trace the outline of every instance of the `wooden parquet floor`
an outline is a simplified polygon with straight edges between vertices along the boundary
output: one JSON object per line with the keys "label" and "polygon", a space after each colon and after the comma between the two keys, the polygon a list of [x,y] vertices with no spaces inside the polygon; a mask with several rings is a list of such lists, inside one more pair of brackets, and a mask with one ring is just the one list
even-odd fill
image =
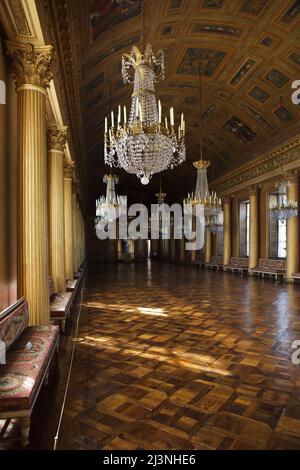
{"label": "wooden parquet floor", "polygon": [[98,266],[89,275],[74,364],[59,440],[60,449],[261,449],[300,449],[300,367],[291,364],[292,342],[300,337],[300,287],[223,273],[201,271],[190,268],[156,262],[151,264]]}

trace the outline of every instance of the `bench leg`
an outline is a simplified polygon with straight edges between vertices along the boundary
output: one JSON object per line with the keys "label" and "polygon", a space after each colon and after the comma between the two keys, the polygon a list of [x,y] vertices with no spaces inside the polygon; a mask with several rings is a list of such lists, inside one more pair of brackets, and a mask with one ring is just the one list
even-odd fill
{"label": "bench leg", "polygon": [[48,386],[49,380],[49,367],[48,369],[45,376],[44,382],[46,386]]}
{"label": "bench leg", "polygon": [[60,323],[60,328],[63,333],[65,333],[66,320],[64,319],[65,320],[61,320]]}
{"label": "bench leg", "polygon": [[20,420],[21,436],[22,440],[21,441],[23,447],[27,447],[29,444],[29,440],[30,424],[31,418],[29,417],[25,417],[27,418],[23,418]]}

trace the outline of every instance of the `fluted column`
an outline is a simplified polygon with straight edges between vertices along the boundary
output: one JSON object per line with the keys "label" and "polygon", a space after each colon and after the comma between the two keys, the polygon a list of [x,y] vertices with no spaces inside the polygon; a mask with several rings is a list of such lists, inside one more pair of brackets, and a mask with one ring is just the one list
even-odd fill
{"label": "fluted column", "polygon": [[206,227],[205,242],[205,263],[209,263],[211,262],[212,248],[212,235],[208,227]]}
{"label": "fluted column", "polygon": [[64,233],[65,245],[65,265],[66,279],[71,280],[73,279],[74,272],[73,263],[73,228],[72,189],[72,180],[74,168],[73,162],[65,162],[64,169],[64,221],[65,229]]}
{"label": "fluted column", "polygon": [[259,206],[258,202],[259,194],[259,188],[255,185],[250,188],[249,196],[250,206],[250,219],[249,224],[250,222],[249,231],[249,269],[254,268],[258,266],[259,254]]}
{"label": "fluted column", "polygon": [[67,139],[67,128],[54,125],[47,129],[48,151],[48,196],[49,218],[49,258],[50,274],[53,280],[54,288],[54,292],[64,292],[66,288],[65,257],[65,244],[64,221],[64,150]]}
{"label": "fluted column", "polygon": [[[288,219],[287,225],[287,249],[286,272],[286,280],[291,282],[291,274],[299,272],[299,216]],[[298,202],[298,208],[299,206],[299,183],[298,172],[294,171],[289,178],[290,184],[288,188],[288,198]]]}
{"label": "fluted column", "polygon": [[78,269],[77,262],[77,194],[76,196],[77,184],[76,179],[73,179],[72,190],[72,221],[73,241],[73,267],[74,273],[76,273]]}
{"label": "fluted column", "polygon": [[51,46],[40,47],[29,44],[22,44],[7,42],[7,52],[12,61],[12,70],[16,84],[18,99],[18,193],[18,296],[28,298],[31,325],[46,325],[50,322],[49,301],[48,227],[47,216],[47,169],[46,146],[46,90],[52,77],[51,68]]}
{"label": "fluted column", "polygon": [[180,261],[184,261],[185,257],[185,239],[183,236],[183,238],[179,240],[180,244]]}
{"label": "fluted column", "polygon": [[223,238],[224,236],[223,243],[223,262],[224,266],[230,264],[231,260],[231,198],[232,197],[228,196],[224,198],[224,227]]}

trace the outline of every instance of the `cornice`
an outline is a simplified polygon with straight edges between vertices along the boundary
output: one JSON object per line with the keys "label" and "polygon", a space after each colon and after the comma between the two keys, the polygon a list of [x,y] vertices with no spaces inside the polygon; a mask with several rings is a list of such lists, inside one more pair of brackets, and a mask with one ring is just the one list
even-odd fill
{"label": "cornice", "polygon": [[43,31],[48,43],[55,44],[56,54],[55,60],[56,65],[54,74],[55,80],[59,85],[60,92],[59,96],[68,117],[63,119],[68,125],[71,130],[70,135],[72,152],[75,158],[81,183],[81,187],[85,201],[87,193],[86,174],[84,158],[82,125],[77,73],[76,51],[74,51],[73,30],[73,23],[70,11],[70,6],[68,0],[36,0]]}
{"label": "cornice", "polygon": [[288,170],[300,166],[300,135],[285,142],[282,146],[278,146],[254,159],[213,182],[211,186],[218,194],[223,195],[237,191],[242,187],[249,186],[263,181],[280,173],[283,167]]}

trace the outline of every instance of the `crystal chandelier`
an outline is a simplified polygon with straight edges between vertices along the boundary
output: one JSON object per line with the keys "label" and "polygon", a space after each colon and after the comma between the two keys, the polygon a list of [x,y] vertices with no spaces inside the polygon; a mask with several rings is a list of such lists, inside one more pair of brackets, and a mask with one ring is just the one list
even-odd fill
{"label": "crystal chandelier", "polygon": [[204,215],[208,225],[209,221],[208,218],[216,216],[222,212],[222,204],[221,199],[217,196],[216,192],[209,193],[207,174],[207,169],[210,165],[210,161],[206,161],[202,160],[192,163],[197,170],[197,179],[195,193],[189,194],[188,195],[184,202],[187,205],[195,206],[198,205],[203,205],[204,209]]}
{"label": "crystal chandelier", "polygon": [[222,210],[221,211],[214,215],[207,217],[206,221],[206,225],[211,233],[219,233],[223,231],[224,215],[224,214]]}
{"label": "crystal chandelier", "polygon": [[117,218],[126,211],[127,203],[127,196],[116,196],[115,186],[119,181],[118,176],[109,174],[111,175],[104,175],[103,182],[107,184],[106,192],[106,196],[102,196],[96,200],[96,212],[95,227],[102,220],[109,222],[113,222]]}
{"label": "crystal chandelier", "polygon": [[[222,207],[222,203],[215,192],[209,193],[207,174],[207,170],[211,162],[203,160],[202,130],[200,125],[200,160],[192,164],[197,170],[197,179],[195,193],[189,194],[184,201],[184,204],[193,206],[201,205],[203,206],[205,219],[207,226],[212,226],[212,221],[216,222],[216,218],[221,219]],[[199,108],[200,112],[199,121],[201,124],[202,114],[202,93],[201,70],[201,64],[199,60],[198,67],[199,65]]]}
{"label": "crystal chandelier", "polygon": [[[127,110],[124,105],[123,112],[120,105],[118,109],[117,123],[113,110],[111,114],[110,128],[108,128],[108,118],[105,119],[104,150],[105,163],[111,166],[121,167],[127,172],[136,175],[144,185],[148,184],[152,175],[181,164],[185,160],[186,154],[184,137],[185,133],[185,124],[184,115],[181,113],[181,123],[175,131],[174,108],[170,108],[170,118],[165,117],[162,123],[162,107],[160,101],[156,101],[154,84],[164,79],[164,55],[162,49],[155,55],[150,44],[144,45],[144,5],[142,11],[143,24],[142,29],[141,51],[137,46],[133,47],[130,54],[125,54],[122,58],[122,73],[124,84],[133,83],[133,90],[130,113],[127,122]],[[133,78],[128,71],[132,66],[134,70]]]}
{"label": "crystal chandelier", "polygon": [[278,183],[277,183],[276,187],[278,190],[278,195],[277,202],[271,202],[270,206],[271,216],[280,221],[288,220],[290,218],[298,215],[298,203],[292,199],[287,197],[287,190],[290,182],[287,178],[283,176],[282,180]]}

